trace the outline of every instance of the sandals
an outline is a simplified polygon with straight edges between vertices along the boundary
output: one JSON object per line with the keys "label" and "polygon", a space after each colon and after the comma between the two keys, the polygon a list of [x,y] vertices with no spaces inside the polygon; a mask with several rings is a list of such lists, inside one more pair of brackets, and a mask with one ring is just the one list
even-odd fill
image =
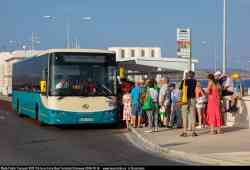
{"label": "sandals", "polygon": [[210,133],[208,134],[212,135],[216,135],[218,133],[215,131],[210,131]]}
{"label": "sandals", "polygon": [[210,134],[213,135],[220,134],[224,134],[224,131],[222,130],[219,130],[215,131],[210,131]]}
{"label": "sandals", "polygon": [[180,134],[181,137],[187,137],[187,133],[186,132],[182,132],[184,133]]}
{"label": "sandals", "polygon": [[154,127],[153,132],[159,132],[159,128],[155,128]]}
{"label": "sandals", "polygon": [[199,135],[195,132],[193,132],[192,135],[194,137]]}
{"label": "sandals", "polygon": [[[184,133],[180,134],[181,137],[187,137],[188,136],[186,132],[182,132]],[[195,137],[199,135],[195,132],[192,132],[192,136]]]}
{"label": "sandals", "polygon": [[223,134],[225,133],[221,130],[218,130],[217,133],[219,134]]}

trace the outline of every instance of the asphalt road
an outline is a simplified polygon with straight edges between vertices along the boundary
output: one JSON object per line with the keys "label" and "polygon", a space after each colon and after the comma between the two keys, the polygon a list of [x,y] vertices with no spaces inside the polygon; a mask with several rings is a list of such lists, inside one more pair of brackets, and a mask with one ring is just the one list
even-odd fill
{"label": "asphalt road", "polygon": [[19,118],[16,114],[11,112],[10,108],[4,103],[0,101],[0,165],[58,165],[127,165],[181,165],[180,163],[174,162],[163,158],[150,151],[146,151],[134,146],[128,139],[130,133],[125,129],[111,127],[95,126],[61,127],[49,126],[41,127],[32,120],[28,118]]}

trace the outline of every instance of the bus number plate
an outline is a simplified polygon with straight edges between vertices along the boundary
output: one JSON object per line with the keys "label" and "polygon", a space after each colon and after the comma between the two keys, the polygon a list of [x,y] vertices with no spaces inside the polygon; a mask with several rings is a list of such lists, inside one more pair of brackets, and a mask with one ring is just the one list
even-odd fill
{"label": "bus number plate", "polygon": [[80,121],[87,122],[92,122],[93,120],[93,118],[80,118]]}

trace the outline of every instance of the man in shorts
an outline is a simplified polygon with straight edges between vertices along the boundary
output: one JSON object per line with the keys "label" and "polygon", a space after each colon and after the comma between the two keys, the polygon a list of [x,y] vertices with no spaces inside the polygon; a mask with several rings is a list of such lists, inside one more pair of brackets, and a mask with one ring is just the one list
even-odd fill
{"label": "man in shorts", "polygon": [[224,98],[229,98],[230,102],[229,100],[230,104],[229,102],[227,109],[226,107],[226,111],[230,111],[229,112],[236,108],[236,96],[234,92],[234,85],[233,81],[230,76],[229,76],[225,74],[223,74],[219,71],[218,71],[214,73],[215,79],[219,81],[219,85],[220,84],[222,88],[221,95]]}
{"label": "man in shorts", "polygon": [[[134,128],[138,127],[141,128],[142,126],[142,112],[141,99],[141,95],[142,91],[140,86],[140,82],[138,79],[135,83],[135,87],[133,88],[131,92],[132,106],[132,124],[134,127]],[[136,118],[138,118],[137,125],[136,122]]]}
{"label": "man in shorts", "polygon": [[195,78],[195,74],[193,71],[189,71],[185,77],[184,80],[181,81],[181,84],[179,88],[182,94],[181,93],[181,98],[182,98],[184,94],[183,91],[184,87],[183,89],[184,83],[187,88],[187,103],[183,103],[183,100],[182,103],[182,109],[181,107],[182,113],[183,127],[183,131],[180,135],[180,136],[185,137],[189,136],[187,134],[188,125],[190,124],[191,128],[192,136],[198,136],[198,135],[195,130],[196,114],[196,110],[195,106],[196,106],[195,92],[196,84],[197,82]]}
{"label": "man in shorts", "polygon": [[236,109],[236,96],[234,92],[234,85],[233,81],[230,76],[226,75],[223,75],[225,81],[223,82],[222,87],[222,94],[223,98],[225,96],[229,96],[230,98],[229,110],[228,111],[230,112]]}

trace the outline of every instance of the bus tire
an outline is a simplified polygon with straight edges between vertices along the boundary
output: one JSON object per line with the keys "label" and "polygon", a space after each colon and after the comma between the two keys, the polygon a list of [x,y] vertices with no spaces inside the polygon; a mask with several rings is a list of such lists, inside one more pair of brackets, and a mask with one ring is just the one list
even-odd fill
{"label": "bus tire", "polygon": [[35,112],[36,116],[35,114],[35,120],[39,125],[40,126],[45,126],[46,124],[42,122],[39,118],[39,109],[40,111],[39,106],[36,102],[35,108]]}
{"label": "bus tire", "polygon": [[21,112],[20,102],[18,98],[17,101],[16,112],[19,117],[23,117],[22,113]]}
{"label": "bus tire", "polygon": [[122,128],[122,121],[118,121],[117,119],[117,121],[111,124],[111,125],[113,128],[118,129]]}

